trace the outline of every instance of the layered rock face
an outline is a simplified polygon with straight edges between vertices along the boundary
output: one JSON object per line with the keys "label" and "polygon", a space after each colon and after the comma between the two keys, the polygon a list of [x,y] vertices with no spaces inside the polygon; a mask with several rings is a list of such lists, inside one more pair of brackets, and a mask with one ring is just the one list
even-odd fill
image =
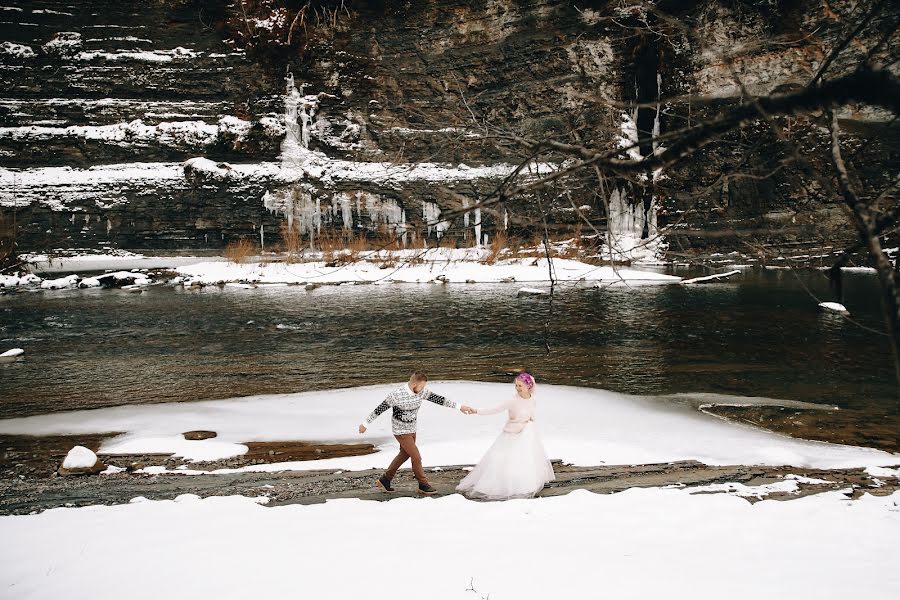
{"label": "layered rock face", "polygon": [[[514,142],[515,136],[613,146],[683,126],[689,109],[652,105],[661,98],[693,93],[726,97],[736,93],[735,70],[753,94],[806,83],[844,23],[817,3],[758,7],[749,2],[700,1],[667,6],[704,33],[696,37],[648,20],[647,14],[619,3],[524,0],[314,3],[307,13],[265,2],[72,2],[44,0],[0,7],[0,86],[0,209],[7,220],[15,216],[19,250],[65,248],[194,249],[219,247],[246,236],[268,247],[279,243],[286,224],[306,238],[388,235],[408,245],[434,244],[443,235],[458,244],[486,243],[496,230],[518,226],[524,236],[537,204],[550,210],[551,225],[570,226],[584,220],[602,229],[609,219],[637,239],[653,236],[658,225],[678,223],[670,236],[681,248],[725,247],[745,233],[764,245],[833,239],[844,227],[826,198],[813,198],[782,173],[764,181],[736,178],[697,200],[697,192],[743,159],[712,148],[691,164],[644,188],[611,179],[603,190],[592,179],[576,178],[539,195],[463,216],[458,211],[508,178],[529,154]],[[524,175],[559,169],[559,158],[541,157],[529,163]],[[864,127],[887,118],[875,111],[844,115]],[[787,212],[800,200],[815,203],[801,218]],[[636,100],[647,105],[638,111],[623,110],[622,103]],[[746,45],[729,67],[721,57]],[[645,156],[655,149],[643,144],[632,152]],[[711,230],[731,232],[717,237],[696,234]],[[883,157],[883,148],[875,143],[868,151]],[[769,131],[750,132],[764,142]]]}

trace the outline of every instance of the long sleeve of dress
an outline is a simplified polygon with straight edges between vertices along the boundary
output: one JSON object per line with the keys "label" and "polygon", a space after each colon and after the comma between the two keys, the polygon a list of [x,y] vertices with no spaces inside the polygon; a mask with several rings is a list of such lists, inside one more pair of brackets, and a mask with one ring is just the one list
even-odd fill
{"label": "long sleeve of dress", "polygon": [[476,409],[478,415],[487,415],[496,414],[508,409],[511,407],[513,400],[508,400],[504,402],[492,407],[486,408],[480,408]]}

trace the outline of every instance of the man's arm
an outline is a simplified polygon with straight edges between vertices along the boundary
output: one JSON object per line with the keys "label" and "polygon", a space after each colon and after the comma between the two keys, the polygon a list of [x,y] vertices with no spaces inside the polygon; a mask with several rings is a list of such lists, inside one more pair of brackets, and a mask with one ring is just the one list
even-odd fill
{"label": "man's arm", "polygon": [[434,393],[429,390],[424,399],[439,405],[458,410],[466,414],[472,414],[473,409],[465,405],[458,404],[440,395]]}
{"label": "man's arm", "polygon": [[371,424],[374,420],[388,409],[392,404],[393,394],[390,394],[369,414],[364,423],[359,425],[359,433],[364,433],[367,428],[366,426]]}

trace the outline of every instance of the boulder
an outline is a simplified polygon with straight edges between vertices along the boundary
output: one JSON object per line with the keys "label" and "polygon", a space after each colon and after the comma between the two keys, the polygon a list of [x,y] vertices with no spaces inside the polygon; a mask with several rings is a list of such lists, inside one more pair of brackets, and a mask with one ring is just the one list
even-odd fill
{"label": "boulder", "polygon": [[192,441],[209,439],[217,437],[217,433],[215,431],[199,430],[195,430],[193,431],[189,431],[182,434],[186,440],[192,440]]}
{"label": "boulder", "polygon": [[849,312],[847,308],[843,305],[839,303],[833,302],[823,302],[818,304],[819,309],[825,312],[830,313],[834,313],[847,315]]}
{"label": "boulder", "polygon": [[542,289],[532,288],[520,288],[517,293],[517,297],[530,296],[538,296],[547,295],[550,293]]}
{"label": "boulder", "polygon": [[94,452],[87,448],[82,446],[75,446],[69,451],[57,473],[63,476],[76,475],[97,474],[106,469],[106,465],[102,463]]}

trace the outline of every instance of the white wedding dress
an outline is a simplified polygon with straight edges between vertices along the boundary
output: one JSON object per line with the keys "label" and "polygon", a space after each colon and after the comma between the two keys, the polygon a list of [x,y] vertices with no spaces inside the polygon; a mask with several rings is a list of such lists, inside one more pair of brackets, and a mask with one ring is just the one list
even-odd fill
{"label": "white wedding dress", "polygon": [[555,480],[552,466],[546,455],[534,418],[535,402],[534,394],[526,400],[515,394],[510,400],[492,408],[476,410],[478,415],[496,414],[505,410],[509,412],[509,418],[500,435],[476,466],[460,483],[456,489],[473,498],[497,499],[526,498],[535,496],[547,482]]}

